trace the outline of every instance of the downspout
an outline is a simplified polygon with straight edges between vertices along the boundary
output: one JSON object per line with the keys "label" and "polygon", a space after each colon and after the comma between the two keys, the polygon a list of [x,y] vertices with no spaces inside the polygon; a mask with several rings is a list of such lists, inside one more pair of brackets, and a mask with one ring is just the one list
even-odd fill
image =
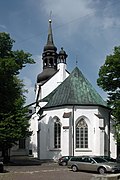
{"label": "downspout", "polygon": [[37,157],[40,161],[40,129],[38,129],[37,134]]}
{"label": "downspout", "polygon": [[72,135],[73,141],[73,147],[72,145],[73,149],[73,153],[72,153],[74,157],[74,104],[72,110],[73,118],[72,116],[73,120],[72,118],[73,125],[72,123],[73,127],[73,137]]}
{"label": "downspout", "polygon": [[111,114],[111,110],[109,113],[108,122],[109,120],[108,127],[108,138],[109,136],[108,141],[108,156],[110,156],[110,124]]}

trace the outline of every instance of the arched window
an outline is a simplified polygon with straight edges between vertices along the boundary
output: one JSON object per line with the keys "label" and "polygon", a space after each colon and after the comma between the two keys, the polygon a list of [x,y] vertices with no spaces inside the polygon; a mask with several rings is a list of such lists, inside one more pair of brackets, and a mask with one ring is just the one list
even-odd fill
{"label": "arched window", "polygon": [[76,148],[88,148],[88,126],[84,119],[83,118],[79,120],[76,125]]}
{"label": "arched window", "polygon": [[61,125],[59,121],[60,120],[56,120],[54,123],[54,148],[61,148]]}
{"label": "arched window", "polygon": [[50,58],[49,61],[49,66],[52,67],[53,65],[53,58]]}
{"label": "arched window", "polygon": [[45,58],[43,62],[43,66],[46,67],[47,65],[47,58]]}

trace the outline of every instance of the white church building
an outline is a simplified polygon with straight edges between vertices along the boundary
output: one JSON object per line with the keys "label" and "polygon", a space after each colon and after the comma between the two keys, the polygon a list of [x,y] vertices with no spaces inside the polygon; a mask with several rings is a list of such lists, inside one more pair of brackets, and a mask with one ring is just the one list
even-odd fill
{"label": "white church building", "polygon": [[29,155],[29,154],[40,159],[47,159],[56,160],[61,156],[68,155],[78,156],[76,155],[109,155],[112,157],[116,157],[116,143],[114,139],[114,135],[112,125],[111,114],[110,116],[111,110],[106,103],[102,98],[96,91],[78,68],[76,66],[70,74],[67,70],[67,55],[62,47],[58,54],[57,49],[53,41],[53,37],[51,24],[51,20],[49,20],[48,36],[46,45],[44,47],[42,55],[43,66],[43,70],[37,77],[36,89],[35,91],[36,95],[35,104],[35,111],[32,115],[30,121],[31,125],[29,129],[33,131],[32,137],[31,135],[30,140],[26,141],[26,146],[23,151],[23,154]]}

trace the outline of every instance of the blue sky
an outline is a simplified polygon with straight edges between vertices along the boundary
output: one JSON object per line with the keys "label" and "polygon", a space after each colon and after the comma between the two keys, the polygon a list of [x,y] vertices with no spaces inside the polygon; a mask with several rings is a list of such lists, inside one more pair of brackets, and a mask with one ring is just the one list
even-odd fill
{"label": "blue sky", "polygon": [[62,46],[68,55],[67,62],[67,68],[70,73],[75,68],[77,59],[77,64],[78,68],[82,71],[85,77],[90,81],[93,86],[104,99],[106,98],[106,94],[98,87],[96,81],[98,77],[99,68],[102,66],[105,61],[106,56],[113,53],[113,48],[120,45],[120,0],[58,0],[60,1],[52,0],[0,0],[0,32],[7,32],[10,34],[11,38],[15,40],[13,50],[23,50],[32,54],[37,64],[31,65],[27,65],[21,73],[20,78],[24,80],[24,84],[25,84],[28,91],[26,104],[32,103],[35,99],[34,88],[36,81],[37,76],[42,70],[42,65],[41,54],[42,54],[44,45],[46,44],[48,28],[48,19],[52,10],[52,27],[53,31],[54,43],[59,51]]}

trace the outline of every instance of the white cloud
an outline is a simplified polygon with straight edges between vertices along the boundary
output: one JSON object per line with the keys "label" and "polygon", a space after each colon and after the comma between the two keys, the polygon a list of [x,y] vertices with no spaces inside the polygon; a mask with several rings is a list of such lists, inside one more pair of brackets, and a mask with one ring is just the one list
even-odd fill
{"label": "white cloud", "polygon": [[71,0],[62,0],[58,1],[54,0],[44,0],[44,4],[43,8],[48,16],[49,18],[50,11],[52,11],[52,15],[53,19],[54,19],[58,22],[59,26],[62,22],[63,23],[69,22],[77,18],[85,17],[86,16],[90,14],[90,15],[94,14],[94,9],[89,6],[92,1],[93,0],[73,0],[75,1]]}
{"label": "white cloud", "polygon": [[120,26],[120,22],[118,18],[116,17],[106,17],[103,19],[103,22],[102,26],[103,24],[103,29],[108,29],[113,27],[114,29],[116,26]]}
{"label": "white cloud", "polygon": [[35,62],[35,67],[34,71],[39,73],[40,72],[41,72],[43,67],[42,60],[42,55],[34,55],[33,58],[34,59],[36,63]]}
{"label": "white cloud", "polygon": [[[29,68],[27,66],[26,69],[24,69],[21,76],[22,76],[22,79],[25,86],[25,89],[28,90],[28,93],[25,93],[26,99],[26,104],[29,104],[34,102],[35,100],[35,93],[34,88],[35,90],[35,84],[37,80],[37,76],[40,72],[41,74],[42,68],[42,62],[41,57],[42,59],[41,55],[34,55],[33,58],[34,59],[36,63],[34,65],[30,65]],[[27,68],[27,72],[26,74],[26,70]]]}
{"label": "white cloud", "polygon": [[35,95],[34,97],[35,92],[34,91],[34,87],[32,83],[31,79],[30,79],[27,77],[23,77],[23,82],[25,85],[25,89],[28,90],[28,93],[25,93],[26,99],[26,103],[27,105],[35,101]]}
{"label": "white cloud", "polygon": [[0,28],[7,29],[7,27],[5,25],[1,24],[0,23]]}

